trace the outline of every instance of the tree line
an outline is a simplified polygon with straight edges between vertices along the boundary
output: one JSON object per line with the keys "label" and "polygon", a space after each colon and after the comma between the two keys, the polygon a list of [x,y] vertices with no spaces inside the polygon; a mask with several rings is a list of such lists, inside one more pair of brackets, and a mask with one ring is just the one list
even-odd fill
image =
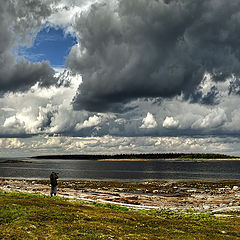
{"label": "tree line", "polygon": [[94,154],[68,155],[53,155],[35,156],[31,158],[42,159],[70,159],[87,160],[91,160],[112,159],[151,159],[155,160],[168,159],[229,159],[238,158],[240,157],[231,156],[223,154],[207,153],[142,153],[138,154],[118,154],[112,155],[98,154]]}

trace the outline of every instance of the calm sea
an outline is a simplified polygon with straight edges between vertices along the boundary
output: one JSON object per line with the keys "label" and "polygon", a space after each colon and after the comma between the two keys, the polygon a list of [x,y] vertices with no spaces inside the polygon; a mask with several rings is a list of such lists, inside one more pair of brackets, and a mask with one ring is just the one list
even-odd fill
{"label": "calm sea", "polygon": [[130,162],[124,161],[109,162],[89,160],[72,160],[24,159],[25,162],[4,163],[3,160],[0,160],[0,177],[13,178],[31,178],[48,179],[51,171],[55,171],[59,172],[60,179],[101,179],[132,180],[155,179],[196,179],[209,180],[232,179],[236,179],[240,180],[240,161],[213,161],[211,162],[207,161],[203,162],[191,161],[139,161]]}

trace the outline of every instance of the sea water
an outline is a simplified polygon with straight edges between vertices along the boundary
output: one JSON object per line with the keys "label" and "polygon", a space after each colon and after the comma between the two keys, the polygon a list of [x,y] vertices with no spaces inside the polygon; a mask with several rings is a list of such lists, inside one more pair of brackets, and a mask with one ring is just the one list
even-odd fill
{"label": "sea water", "polygon": [[156,180],[171,179],[187,180],[188,179],[211,180],[236,179],[240,180],[240,161],[233,161],[229,160],[223,161],[172,161],[161,160],[149,161],[107,161],[85,160],[43,159],[17,159],[21,161],[6,162],[3,158],[0,162],[0,177],[11,178],[48,179],[51,172],[54,171],[59,173],[60,179],[98,179],[133,180],[156,179]]}

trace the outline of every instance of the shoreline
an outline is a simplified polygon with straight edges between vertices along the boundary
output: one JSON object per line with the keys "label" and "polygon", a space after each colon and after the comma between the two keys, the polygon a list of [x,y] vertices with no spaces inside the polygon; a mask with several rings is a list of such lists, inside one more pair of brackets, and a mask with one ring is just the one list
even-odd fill
{"label": "shoreline", "polygon": [[240,161],[240,159],[239,158],[225,159],[186,159],[188,158],[184,159],[176,158],[170,159],[172,158],[166,159],[116,159],[112,158],[114,159],[100,159],[95,161],[107,161],[105,162],[110,161],[133,161],[131,162],[140,161],[181,161],[188,162],[186,161],[192,162],[196,162],[213,161]]}
{"label": "shoreline", "polygon": [[[215,182],[230,182],[235,181],[240,182],[240,179],[235,178],[231,179],[228,178],[224,179],[210,178],[202,179],[204,178],[199,179],[195,178],[183,179],[179,178],[173,179],[173,178],[153,179],[147,178],[149,179],[137,179],[129,178],[131,179],[105,178],[101,178],[103,179],[97,178],[61,178],[58,180],[66,182],[71,181],[83,181],[90,182],[94,181],[99,182],[117,182],[121,183],[122,182],[135,183],[139,183],[147,181],[154,182]],[[23,177],[0,177],[0,181],[3,180],[10,180],[29,181],[49,181],[49,177],[42,178],[38,177],[29,178]]]}
{"label": "shoreline", "polygon": [[[95,202],[115,204],[135,209],[147,210],[156,209],[164,209],[178,212],[191,210],[208,212],[231,211],[234,209],[240,212],[240,180],[226,180],[212,181],[190,180],[153,180],[131,181],[117,181],[101,180],[59,180],[58,191],[57,195],[61,197],[66,197],[72,199],[77,199],[88,202]],[[49,195],[50,187],[49,180],[43,179],[14,179],[0,178],[0,190],[8,192],[15,191],[29,193],[39,193],[45,195]]]}
{"label": "shoreline", "polygon": [[55,160],[63,161],[61,160],[69,161],[67,160],[74,161],[88,161],[109,162],[142,162],[163,161],[167,161],[172,162],[170,161],[177,162],[207,162],[226,161],[240,161],[240,158],[189,158],[113,158],[98,158],[100,159],[88,158],[85,159],[81,158],[63,158],[65,157],[60,158],[56,158],[48,157],[50,158],[42,157],[44,158],[39,157],[35,158],[36,157],[25,157],[13,158],[9,158],[5,157],[7,158],[0,158],[0,164],[9,163],[13,164],[18,163],[34,163],[35,160]]}
{"label": "shoreline", "polygon": [[134,159],[122,158],[117,158],[97,159],[80,159],[60,158],[48,158],[50,159],[44,158],[16,158],[18,159],[10,158],[12,159],[5,158],[1,158],[0,161],[0,167],[2,163],[3,164],[7,164],[28,163],[34,163],[35,160],[39,161],[40,160],[48,160],[53,161],[51,160],[58,161],[86,161],[107,162],[159,162],[165,162],[163,161],[170,162],[228,162],[232,161],[236,162],[240,162],[240,158],[215,158],[211,159],[205,158],[194,159],[188,158],[168,158],[150,159],[138,158]]}

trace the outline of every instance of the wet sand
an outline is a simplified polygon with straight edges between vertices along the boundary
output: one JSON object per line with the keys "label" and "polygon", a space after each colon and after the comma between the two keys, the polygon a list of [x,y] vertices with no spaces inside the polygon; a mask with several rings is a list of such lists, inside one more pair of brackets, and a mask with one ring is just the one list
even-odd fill
{"label": "wet sand", "polygon": [[[97,202],[117,204],[135,209],[149,210],[150,209],[162,209],[174,211],[187,211],[192,210],[218,213],[233,211],[240,211],[240,180],[210,181],[143,181],[131,182],[84,180],[75,180],[61,181],[60,179],[58,187],[58,196],[78,199],[89,202],[93,201]],[[3,191],[15,191],[31,193],[37,193],[49,195],[50,187],[48,180],[33,180],[11,179],[0,179],[0,189]]]}

